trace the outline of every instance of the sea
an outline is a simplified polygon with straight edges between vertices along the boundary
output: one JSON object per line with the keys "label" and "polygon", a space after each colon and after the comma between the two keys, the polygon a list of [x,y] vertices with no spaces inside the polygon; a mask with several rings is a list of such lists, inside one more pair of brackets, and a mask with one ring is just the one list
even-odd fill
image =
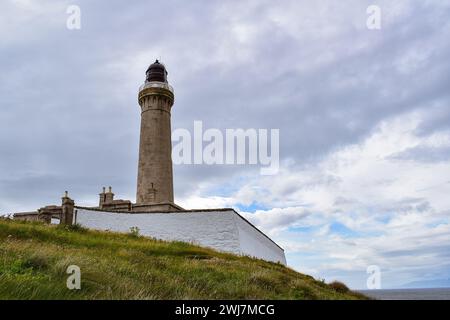
{"label": "sea", "polygon": [[421,288],[419,289],[387,289],[365,290],[360,290],[358,291],[372,298],[379,300],[450,300],[450,288]]}

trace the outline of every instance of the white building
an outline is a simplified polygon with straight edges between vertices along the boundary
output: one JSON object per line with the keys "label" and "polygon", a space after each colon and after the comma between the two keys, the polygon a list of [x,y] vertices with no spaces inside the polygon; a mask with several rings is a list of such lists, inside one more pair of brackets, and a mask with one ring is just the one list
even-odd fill
{"label": "white building", "polygon": [[169,241],[182,241],[212,248],[217,250],[241,255],[245,255],[279,263],[286,264],[284,250],[267,236],[248,221],[232,209],[193,210],[161,213],[146,213],[110,212],[78,207],[75,211],[75,222],[85,227],[100,230],[107,230],[121,232],[129,232],[131,227],[138,227],[141,235]]}

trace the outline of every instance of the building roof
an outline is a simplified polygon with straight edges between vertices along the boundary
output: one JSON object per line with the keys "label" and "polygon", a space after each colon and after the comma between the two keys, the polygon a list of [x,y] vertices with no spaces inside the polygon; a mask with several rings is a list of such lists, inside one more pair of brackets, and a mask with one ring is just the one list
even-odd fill
{"label": "building roof", "polygon": [[20,212],[12,214],[15,216],[21,216],[34,215],[38,215],[38,212],[36,211],[32,211],[34,212]]}

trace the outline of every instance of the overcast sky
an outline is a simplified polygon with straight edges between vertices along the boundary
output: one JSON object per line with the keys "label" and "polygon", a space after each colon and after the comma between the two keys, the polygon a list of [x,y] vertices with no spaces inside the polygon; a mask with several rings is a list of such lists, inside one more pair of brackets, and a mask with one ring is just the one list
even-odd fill
{"label": "overcast sky", "polygon": [[[79,205],[96,205],[101,187],[111,185],[118,197],[135,201],[140,114],[137,93],[149,64],[159,57],[167,66],[169,83],[175,88],[175,104],[172,110],[172,128],[193,129],[193,120],[202,120],[205,128],[235,128],[280,129],[280,172],[274,176],[260,176],[258,166],[231,166],[185,165],[174,166],[175,195],[177,203],[187,208],[234,207],[285,248],[289,266],[327,281],[338,279],[355,288],[365,288],[368,265],[378,265],[382,272],[382,287],[393,287],[414,281],[450,278],[450,5],[447,1],[368,1],[300,0],[267,1],[98,1],[2,0],[0,6],[0,213],[33,210],[48,204],[57,203],[66,189]],[[382,10],[381,30],[368,30],[366,7],[377,4]],[[73,3],[81,8],[81,30],[68,30],[66,8]]]}

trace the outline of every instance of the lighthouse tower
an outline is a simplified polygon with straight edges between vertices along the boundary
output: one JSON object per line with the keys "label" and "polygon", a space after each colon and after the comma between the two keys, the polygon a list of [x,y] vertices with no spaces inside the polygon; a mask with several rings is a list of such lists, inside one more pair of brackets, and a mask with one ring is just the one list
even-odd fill
{"label": "lighthouse tower", "polygon": [[141,108],[141,121],[139,155],[137,189],[136,205],[133,206],[134,211],[176,211],[182,209],[174,204],[173,179],[171,152],[171,108],[174,102],[174,95],[173,88],[168,84],[166,67],[157,60],[147,69],[145,83],[140,87],[139,92],[138,101]]}

